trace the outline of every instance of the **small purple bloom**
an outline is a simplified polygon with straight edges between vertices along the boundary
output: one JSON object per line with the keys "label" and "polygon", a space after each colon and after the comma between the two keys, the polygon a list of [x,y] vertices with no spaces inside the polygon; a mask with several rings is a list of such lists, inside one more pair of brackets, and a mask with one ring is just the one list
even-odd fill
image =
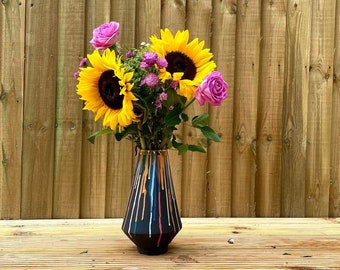
{"label": "small purple bloom", "polygon": [[87,64],[87,60],[88,60],[86,57],[82,59],[79,64],[79,67],[83,67]]}
{"label": "small purple bloom", "polygon": [[136,56],[136,52],[134,51],[128,51],[126,54],[126,58],[130,58],[134,56],[135,54]]}
{"label": "small purple bloom", "polygon": [[170,110],[170,111],[174,109],[174,106],[172,105],[170,105],[168,109]]}
{"label": "small purple bloom", "polygon": [[162,104],[160,99],[157,99],[155,102],[155,107],[158,109],[162,107]]}
{"label": "small purple bloom", "polygon": [[168,65],[168,63],[166,59],[164,58],[158,58],[156,61],[157,66],[161,69],[164,68],[166,68]]}
{"label": "small purple bloom", "polygon": [[144,85],[145,84],[149,86],[150,87],[155,87],[158,83],[159,79],[157,74],[153,73],[149,73],[149,75],[148,73],[144,79],[143,81],[142,79],[141,85]]}
{"label": "small purple bloom", "polygon": [[81,71],[79,70],[78,70],[73,74],[74,78],[78,78]]}
{"label": "small purple bloom", "polygon": [[167,100],[167,93],[163,92],[162,92],[159,97],[159,98],[161,101],[166,100]]}
{"label": "small purple bloom", "polygon": [[150,66],[156,63],[156,62],[158,58],[157,54],[154,52],[147,52],[143,54],[143,61],[150,65]]}
{"label": "small purple bloom", "polygon": [[172,81],[171,83],[171,87],[174,89],[176,89],[178,87],[179,83],[178,81]]}
{"label": "small purple bloom", "polygon": [[140,64],[140,68],[142,69],[146,69],[150,67],[146,62],[142,61]]}

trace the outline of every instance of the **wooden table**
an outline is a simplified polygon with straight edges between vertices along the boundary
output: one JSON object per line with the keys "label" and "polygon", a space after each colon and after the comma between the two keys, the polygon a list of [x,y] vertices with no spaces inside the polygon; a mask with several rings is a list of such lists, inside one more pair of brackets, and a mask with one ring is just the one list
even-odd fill
{"label": "wooden table", "polygon": [[6,220],[0,221],[0,269],[149,269],[300,269],[340,269],[340,219],[295,219],[261,218],[256,219],[246,218],[182,218],[183,228],[170,245],[168,253],[160,256],[148,256],[139,254],[133,244],[120,230],[122,219],[74,220]]}

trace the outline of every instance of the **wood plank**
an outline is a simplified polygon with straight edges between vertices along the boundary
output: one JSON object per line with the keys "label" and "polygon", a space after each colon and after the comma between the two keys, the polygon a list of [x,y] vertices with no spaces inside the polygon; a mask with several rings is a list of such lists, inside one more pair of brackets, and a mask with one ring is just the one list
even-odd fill
{"label": "wood plank", "polygon": [[143,1],[136,1],[136,9],[137,13],[136,22],[136,41],[138,46],[142,42],[149,42],[148,38],[152,35],[159,35],[160,28],[161,24],[161,0],[145,0]]}
{"label": "wood plank", "polygon": [[58,3],[55,1],[45,2],[37,2],[25,3],[26,9],[26,31],[24,91],[23,149],[22,158],[22,183],[21,218],[51,218],[52,214],[54,157],[55,113],[55,109],[57,62],[57,41],[58,37],[57,28],[57,16],[52,16],[58,12]]}
{"label": "wood plank", "polygon": [[0,219],[5,219],[12,218],[16,219],[20,218],[21,186],[22,146],[23,101],[24,85],[23,79],[24,75],[24,51],[25,43],[24,39],[25,33],[25,9],[24,5],[19,5],[13,1],[3,1],[0,11],[0,30],[1,34],[0,41],[0,130],[1,148],[0,157],[1,161],[0,172]]}
{"label": "wood plank", "polygon": [[[117,142],[112,134],[108,138],[108,162],[106,180],[105,211],[105,217],[123,217],[125,213],[127,203],[133,175],[134,161],[134,145],[128,140]],[[120,36],[119,43],[125,47],[135,47],[136,9],[135,0],[123,1],[115,0],[111,2],[111,19],[120,23]]]}
{"label": "wood plank", "polygon": [[82,104],[75,92],[75,88],[76,81],[72,74],[78,69],[78,64],[84,55],[84,24],[85,6],[84,2],[59,1],[59,17],[58,60],[57,81],[56,126],[55,160],[54,175],[53,200],[53,218],[79,218],[80,202],[81,159],[82,118]]}
{"label": "wood plank", "polygon": [[[204,154],[196,152],[186,152],[183,158],[182,199],[182,215],[191,217],[198,216],[206,216],[206,200],[207,166],[207,154]],[[205,47],[210,48],[210,41],[212,4],[210,0],[206,0],[198,1],[190,0],[185,3],[187,3],[187,16],[186,27],[190,33],[190,41],[196,38],[205,42]],[[207,146],[207,141],[200,131],[185,124],[183,130],[184,134],[183,139],[185,143],[195,144]],[[191,122],[193,116],[208,112],[208,105],[201,106],[196,102],[186,110]]]}
{"label": "wood plank", "polygon": [[91,268],[102,269],[186,269],[190,268],[199,269],[338,269],[340,262],[339,256],[340,250],[340,219],[330,219],[312,218],[300,219],[278,218],[260,218],[256,219],[246,218],[205,218],[201,219],[191,218],[183,218],[183,228],[170,245],[168,253],[160,256],[147,256],[139,254],[133,244],[123,233],[120,228],[123,219],[79,220],[14,220],[0,221],[0,242],[1,258],[0,263],[1,269],[27,269],[27,267],[38,269],[87,269]]}
{"label": "wood plank", "polygon": [[305,213],[306,150],[307,138],[307,114],[308,110],[307,105],[309,84],[310,38],[311,26],[310,28],[311,12],[311,7],[310,3],[306,1],[302,1],[298,4],[294,1],[289,1],[287,5],[287,31],[286,54],[286,69],[285,88],[283,104],[283,126],[282,135],[283,139],[282,156],[282,194],[281,206],[282,216],[293,217],[303,217]]}
{"label": "wood plank", "polygon": [[309,91],[308,102],[307,153],[306,176],[306,216],[328,216],[329,210],[329,190],[330,184],[331,154],[331,127],[332,105],[332,94],[333,82],[332,77],[333,71],[334,49],[335,7],[336,1],[331,3],[317,2],[313,2],[312,6],[311,43]]}
{"label": "wood plank", "polygon": [[282,105],[284,78],[285,62],[284,64],[285,48],[286,14],[286,5],[284,1],[278,2],[270,1],[261,4],[262,10],[262,22],[261,29],[262,35],[261,46],[259,83],[257,135],[256,148],[257,148],[256,157],[257,168],[256,175],[256,215],[269,217],[280,216],[280,202],[281,184],[281,140],[282,118]]}
{"label": "wood plank", "polygon": [[[98,137],[93,145],[87,139],[89,135],[103,128],[101,119],[94,123],[94,113],[85,111],[83,115],[82,163],[81,196],[80,205],[81,203],[80,217],[85,218],[105,218],[105,200],[107,167],[108,141],[108,136],[102,136]],[[86,53],[92,53],[94,49],[89,42],[92,37],[92,33],[93,29],[104,23],[110,22],[110,1],[86,1],[86,30],[85,37]]]}
{"label": "wood plank", "polygon": [[223,102],[221,106],[209,106],[208,110],[210,115],[210,126],[219,133],[222,139],[222,143],[216,143],[212,142],[208,144],[207,187],[207,197],[206,216],[218,217],[219,216],[231,216],[231,195],[232,149],[233,111],[234,68],[235,64],[235,42],[236,20],[236,4],[233,2],[222,2],[217,0],[212,2],[212,16],[214,19],[212,23],[212,29],[211,50],[214,55],[214,60],[217,66],[216,70],[222,73],[225,80],[229,85],[228,98]]}
{"label": "wood plank", "polygon": [[[169,0],[165,1],[162,1],[161,14],[161,25],[162,29],[169,28],[172,33],[176,33],[177,31],[181,31],[185,29],[186,11],[186,4],[185,0]],[[167,151],[169,152],[169,158],[171,166],[172,175],[174,186],[176,193],[176,198],[178,207],[180,212],[182,203],[181,200],[182,192],[182,180],[183,170],[182,166],[183,162],[183,155],[178,155],[178,151],[175,149]],[[180,124],[177,131],[173,131],[176,137],[182,139],[183,137],[183,124]],[[158,32],[157,34],[158,38],[160,35]]]}
{"label": "wood plank", "polygon": [[332,154],[331,162],[332,164],[330,188],[329,216],[333,217],[340,216],[340,146],[338,142],[338,138],[340,138],[340,2],[337,0],[335,20],[335,48],[334,62],[334,79],[333,90],[332,117],[332,143],[331,141],[332,149],[331,148]]}
{"label": "wood plank", "polygon": [[261,28],[261,7],[259,1],[252,1],[250,2],[245,2],[237,8],[237,17],[235,75],[235,79],[234,102],[235,106],[234,110],[233,141],[232,147],[233,151],[232,160],[232,216],[255,216],[255,183],[256,161],[256,134],[257,112],[258,87],[259,83],[259,72]]}

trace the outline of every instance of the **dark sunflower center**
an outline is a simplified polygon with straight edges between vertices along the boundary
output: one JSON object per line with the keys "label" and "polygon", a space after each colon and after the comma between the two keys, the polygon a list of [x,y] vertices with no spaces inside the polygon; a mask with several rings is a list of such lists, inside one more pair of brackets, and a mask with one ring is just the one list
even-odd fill
{"label": "dark sunflower center", "polygon": [[123,103],[124,95],[120,95],[120,89],[119,80],[115,75],[113,70],[108,70],[104,72],[103,72],[100,77],[98,83],[99,92],[102,99],[107,106],[115,110],[120,109],[123,107]]}
{"label": "dark sunflower center", "polygon": [[172,74],[176,72],[183,72],[184,74],[181,79],[187,79],[192,80],[195,78],[196,74],[196,67],[192,60],[187,56],[184,54],[180,52],[169,52],[165,57],[168,63],[167,70],[169,72]]}

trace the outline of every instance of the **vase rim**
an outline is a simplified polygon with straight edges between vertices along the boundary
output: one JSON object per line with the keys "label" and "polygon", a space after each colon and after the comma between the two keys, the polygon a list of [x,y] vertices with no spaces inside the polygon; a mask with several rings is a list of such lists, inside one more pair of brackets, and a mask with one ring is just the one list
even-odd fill
{"label": "vase rim", "polygon": [[168,151],[167,149],[153,150],[143,149],[139,149],[139,151],[138,151],[140,155],[148,155],[152,154],[156,155],[160,155],[160,154],[164,155],[169,152]]}

